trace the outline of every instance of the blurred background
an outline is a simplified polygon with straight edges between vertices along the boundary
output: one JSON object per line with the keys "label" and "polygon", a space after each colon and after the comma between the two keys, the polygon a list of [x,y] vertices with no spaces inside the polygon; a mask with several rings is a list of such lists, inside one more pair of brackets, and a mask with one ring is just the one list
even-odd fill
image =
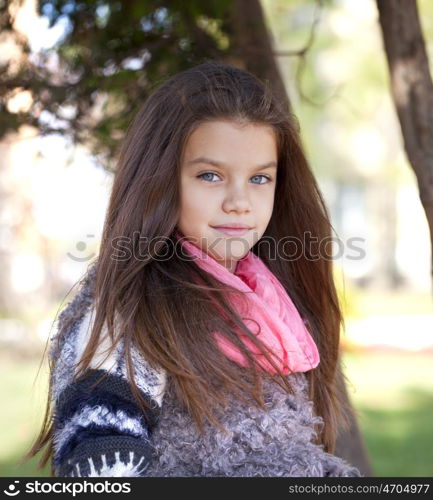
{"label": "blurred background", "polygon": [[[378,9],[375,0],[264,0],[250,2],[249,14],[242,0],[184,1],[20,0],[0,2],[0,398],[4,403],[0,416],[0,476],[49,476],[48,468],[36,470],[36,458],[23,466],[16,463],[34,441],[45,410],[48,376],[46,357],[40,362],[57,313],[73,296],[76,284],[96,256],[113,175],[117,147],[139,104],[162,79],[210,57],[251,69],[245,44],[258,46],[270,44],[271,52],[255,59],[257,71],[272,79],[269,67],[280,74],[292,110],[298,118],[306,151],[328,206],[335,231],[333,253],[335,273],[346,322],[342,336],[343,362],[351,399],[374,476],[433,476],[433,327],[431,237],[416,178],[404,150],[401,130],[390,89],[390,78],[379,22]],[[433,62],[433,2],[421,0],[417,4],[427,53]],[[248,16],[257,14],[261,8],[263,25],[247,26]]]}

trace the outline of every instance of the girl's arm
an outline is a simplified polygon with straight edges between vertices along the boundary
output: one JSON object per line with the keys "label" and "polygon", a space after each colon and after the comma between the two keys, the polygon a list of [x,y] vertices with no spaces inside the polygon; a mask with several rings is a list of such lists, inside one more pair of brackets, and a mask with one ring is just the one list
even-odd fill
{"label": "girl's arm", "polygon": [[155,401],[141,391],[141,395],[154,406],[143,415],[135,402],[128,383],[122,376],[111,373],[90,392],[89,388],[104,374],[104,370],[88,370],[84,377],[67,386],[60,396],[54,421],[55,453],[53,462],[56,472],[56,476],[67,477],[87,476],[92,477],[131,477],[143,475],[149,462],[151,451],[149,438],[158,416],[159,409]]}
{"label": "girl's arm", "polygon": [[[153,370],[145,363],[135,363],[142,368],[136,374],[136,383],[142,398],[150,405],[145,414],[141,411],[134,398],[126,374],[126,369],[119,351],[110,355],[102,364],[100,355],[106,345],[101,344],[85,373],[77,379],[73,376],[77,365],[88,339],[92,314],[88,310],[81,318],[69,324],[62,332],[62,348],[54,354],[52,350],[52,357],[56,357],[56,365],[52,378],[53,383],[51,396],[54,403],[53,430],[53,465],[55,476],[66,477],[131,477],[144,475],[150,459],[152,449],[149,442],[152,431],[158,420],[165,386],[165,379],[163,375]],[[63,313],[62,322],[72,311],[72,307]]]}

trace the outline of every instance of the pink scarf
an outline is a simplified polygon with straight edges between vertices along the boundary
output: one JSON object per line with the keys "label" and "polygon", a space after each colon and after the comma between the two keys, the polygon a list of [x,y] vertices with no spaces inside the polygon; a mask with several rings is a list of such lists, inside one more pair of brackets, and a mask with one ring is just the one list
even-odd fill
{"label": "pink scarf", "polygon": [[[307,329],[295,306],[282,285],[260,258],[250,251],[238,263],[234,274],[208,254],[187,240],[179,233],[175,236],[189,254],[195,257],[196,264],[222,282],[232,286],[240,291],[249,292],[247,295],[249,307],[246,311],[241,300],[232,294],[232,303],[246,325],[265,345],[271,349],[276,364],[285,375],[294,372],[305,372],[316,367],[320,360],[318,350],[314,341]],[[228,357],[242,366],[247,366],[248,361],[240,350],[216,331],[217,344]],[[241,335],[242,341],[254,354],[259,365],[267,372],[276,373],[274,368],[246,336]],[[261,326],[259,334],[257,326],[256,322]]]}

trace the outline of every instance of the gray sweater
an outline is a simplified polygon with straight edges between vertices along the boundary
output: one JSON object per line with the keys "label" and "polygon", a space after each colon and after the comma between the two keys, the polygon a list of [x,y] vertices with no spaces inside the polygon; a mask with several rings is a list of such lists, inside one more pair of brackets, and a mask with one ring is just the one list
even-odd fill
{"label": "gray sweater", "polygon": [[[50,395],[54,409],[53,422],[53,463],[56,476],[82,476],[105,477],[135,476],[152,477],[228,476],[245,477],[342,477],[361,476],[359,470],[313,443],[315,434],[314,426],[323,421],[313,412],[313,404],[308,398],[308,382],[303,372],[289,375],[295,395],[288,394],[269,378],[264,380],[264,397],[267,411],[257,408],[253,401],[249,403],[231,399],[227,411],[218,417],[230,433],[226,434],[206,423],[202,436],[197,432],[193,419],[178,403],[166,372],[151,367],[134,347],[132,352],[136,381],[142,395],[152,406],[144,415],[134,401],[128,380],[121,341],[114,352],[107,360],[104,350],[109,345],[103,340],[84,377],[74,381],[75,364],[80,358],[89,337],[91,324],[94,318],[92,297],[95,267],[89,270],[79,292],[58,317],[57,333],[51,338],[50,356],[58,361],[52,375],[52,390]],[[88,388],[105,373],[108,377],[92,391]]]}

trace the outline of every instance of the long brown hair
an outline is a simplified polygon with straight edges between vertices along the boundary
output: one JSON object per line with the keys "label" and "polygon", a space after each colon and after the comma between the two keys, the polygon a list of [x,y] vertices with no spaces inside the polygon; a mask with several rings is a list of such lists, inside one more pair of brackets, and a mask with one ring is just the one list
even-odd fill
{"label": "long brown hair", "polygon": [[[272,365],[272,358],[231,306],[227,296],[229,288],[199,268],[192,260],[182,259],[174,251],[169,259],[156,259],[162,247],[172,249],[179,213],[180,160],[187,138],[197,126],[205,121],[221,119],[272,126],[277,136],[278,157],[277,180],[273,213],[263,238],[250,249],[262,259],[284,286],[308,326],[320,352],[320,365],[306,373],[316,414],[323,417],[324,425],[318,432],[317,442],[330,452],[334,450],[338,426],[346,427],[349,412],[338,389],[340,327],[343,320],[334,283],[331,258],[323,255],[323,242],[330,237],[332,228],[325,204],[303,151],[296,118],[278,103],[269,85],[243,70],[211,60],[173,76],[160,85],[146,101],[128,131],[121,149],[102,237],[95,280],[94,299],[97,305],[93,328],[76,376],[83,375],[94,355],[105,322],[114,347],[121,338],[124,342],[128,374],[133,392],[142,410],[146,406],[135,383],[130,349],[133,343],[149,364],[166,370],[180,403],[190,412],[201,433],[204,420],[221,427],[214,410],[224,408],[229,392],[243,399],[248,394],[264,410],[262,386],[263,374],[235,331],[240,329],[258,346]],[[251,364],[246,368],[238,366],[220,351],[212,334],[217,330],[239,348]],[[52,451],[52,427],[50,423],[50,404],[48,400],[43,428],[27,457],[34,456],[43,446],[49,445],[41,464],[45,465]],[[315,249],[305,247],[292,259],[281,258],[277,243],[287,237],[303,242],[307,232],[316,243]],[[130,250],[120,258],[113,259],[113,242],[126,238]],[[271,378],[291,393],[290,378],[279,372]],[[143,253],[143,239],[137,242],[137,235],[158,243],[146,246],[147,258],[135,258]],[[121,318],[121,328],[114,330],[115,318]]]}

